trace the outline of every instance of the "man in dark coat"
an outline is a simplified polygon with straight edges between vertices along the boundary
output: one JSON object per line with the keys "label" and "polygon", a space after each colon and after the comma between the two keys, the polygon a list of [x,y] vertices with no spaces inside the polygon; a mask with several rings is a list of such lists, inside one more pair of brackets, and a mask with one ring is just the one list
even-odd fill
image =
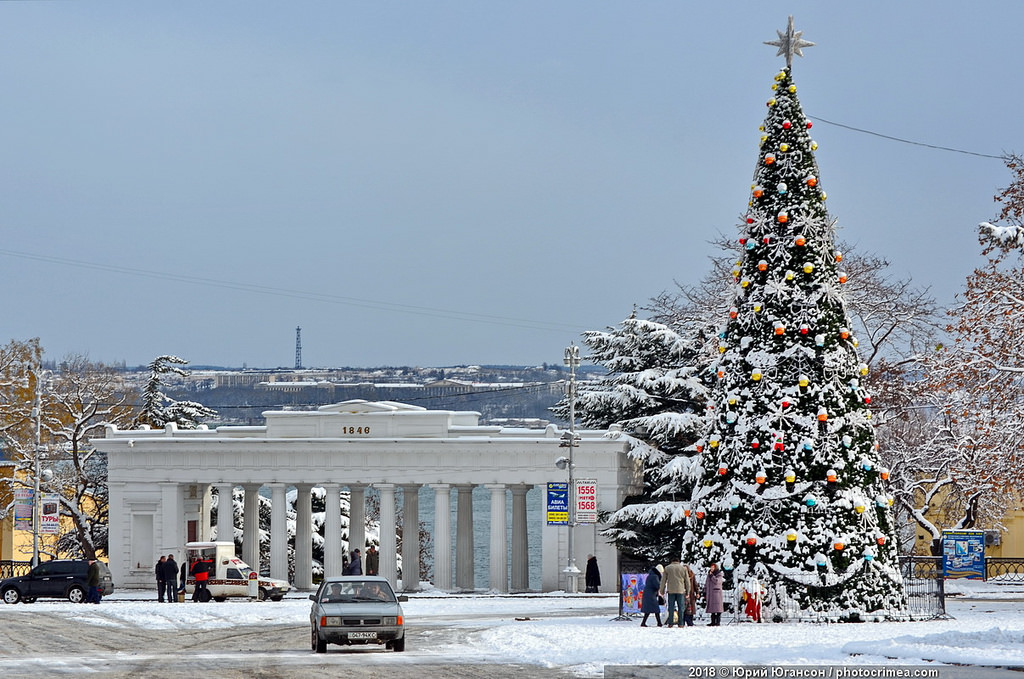
{"label": "man in dark coat", "polygon": [[586,593],[598,593],[601,584],[600,574],[596,556],[591,553],[588,557],[586,565],[585,578]]}
{"label": "man in dark coat", "polygon": [[379,575],[379,553],[374,545],[371,544],[368,548],[365,565],[366,567],[366,575]]}
{"label": "man in dark coat", "polygon": [[101,577],[99,567],[95,559],[88,559],[88,568],[86,578],[86,584],[88,588],[86,602],[97,604],[101,603],[100,582]]}
{"label": "man in dark coat", "polygon": [[164,571],[164,582],[166,601],[169,603],[176,602],[177,598],[177,589],[178,567],[173,554],[169,554],[163,565]]}
{"label": "man in dark coat", "polygon": [[161,555],[155,565],[154,570],[158,592],[158,602],[163,603],[164,601],[165,583],[165,575],[164,566],[166,562],[166,556]]}

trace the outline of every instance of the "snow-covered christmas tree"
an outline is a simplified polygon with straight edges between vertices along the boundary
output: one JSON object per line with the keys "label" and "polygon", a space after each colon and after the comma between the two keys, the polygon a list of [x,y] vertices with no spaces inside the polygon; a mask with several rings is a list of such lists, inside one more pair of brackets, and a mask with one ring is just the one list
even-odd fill
{"label": "snow-covered christmas tree", "polygon": [[[644,477],[641,493],[626,498],[625,505],[607,518],[608,527],[603,534],[611,539],[623,553],[638,559],[664,563],[672,555],[678,556],[685,527],[679,521],[682,489],[674,487],[663,489],[664,479],[660,472],[679,457],[686,459],[693,455],[693,444],[702,430],[707,386],[698,378],[697,355],[700,349],[696,337],[688,340],[666,325],[638,318],[634,312],[615,329],[584,332],[584,343],[591,348],[587,359],[608,369],[608,374],[596,382],[582,382],[579,387],[575,408],[585,426],[603,429],[615,424],[620,425],[629,444],[629,455],[642,466]],[[551,410],[565,419],[569,415],[568,400],[564,399]]]}
{"label": "snow-covered christmas tree", "polygon": [[717,562],[741,581],[751,576],[770,583],[802,608],[830,619],[856,620],[904,617],[906,601],[898,566],[887,471],[881,467],[869,406],[871,399],[861,382],[868,369],[859,357],[844,304],[842,256],[834,246],[835,223],[828,214],[810,132],[812,125],[801,109],[791,74],[792,56],[810,45],[793,28],[792,16],[787,30],[772,42],[786,58],[788,66],[774,77],[749,204],[739,229],[743,254],[736,263],[734,302],[720,328],[716,380],[708,402],[708,433],[697,445],[700,462],[688,512],[684,559],[701,564]]}

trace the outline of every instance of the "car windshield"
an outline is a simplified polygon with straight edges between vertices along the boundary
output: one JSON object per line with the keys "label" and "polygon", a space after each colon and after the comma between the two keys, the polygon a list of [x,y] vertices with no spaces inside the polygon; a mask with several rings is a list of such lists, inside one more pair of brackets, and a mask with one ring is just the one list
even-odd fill
{"label": "car windshield", "polygon": [[386,583],[375,581],[347,581],[328,583],[321,592],[320,601],[324,603],[344,603],[374,601],[394,602],[395,598],[390,586]]}

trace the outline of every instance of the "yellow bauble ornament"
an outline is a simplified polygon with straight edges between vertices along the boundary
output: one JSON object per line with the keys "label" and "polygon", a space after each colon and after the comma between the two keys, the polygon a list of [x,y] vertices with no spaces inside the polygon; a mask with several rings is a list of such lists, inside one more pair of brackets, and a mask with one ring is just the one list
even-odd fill
{"label": "yellow bauble ornament", "polygon": [[789,89],[787,90],[791,93],[795,93],[797,90],[796,86],[794,85],[790,85]]}

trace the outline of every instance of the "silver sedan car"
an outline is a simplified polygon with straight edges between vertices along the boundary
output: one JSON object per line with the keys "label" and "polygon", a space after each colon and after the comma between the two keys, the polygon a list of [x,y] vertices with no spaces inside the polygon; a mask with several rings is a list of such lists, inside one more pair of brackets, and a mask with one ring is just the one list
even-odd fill
{"label": "silver sedan car", "polygon": [[343,645],[364,644],[378,644],[399,652],[405,650],[405,638],[404,615],[400,603],[409,600],[406,596],[396,596],[387,579],[379,576],[342,576],[326,578],[310,598],[313,602],[310,613],[311,631],[311,649],[318,653],[325,653],[328,643]]}

